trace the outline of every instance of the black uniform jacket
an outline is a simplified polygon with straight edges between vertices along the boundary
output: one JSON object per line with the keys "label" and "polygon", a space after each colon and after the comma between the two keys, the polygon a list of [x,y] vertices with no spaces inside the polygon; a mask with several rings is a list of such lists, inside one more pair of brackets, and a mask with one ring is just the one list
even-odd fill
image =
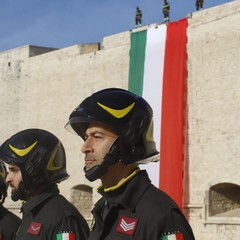
{"label": "black uniform jacket", "polygon": [[88,238],[89,230],[88,226],[85,220],[76,208],[61,195],[56,193],[46,192],[33,197],[25,203],[24,203],[22,208],[23,214],[22,223],[17,235],[17,240],[35,240],[33,239],[49,240],[62,239],[69,239],[61,237],[64,235],[71,236],[73,240],[85,240]]}
{"label": "black uniform jacket", "polygon": [[112,191],[104,192],[103,189],[99,190],[103,197],[96,204],[92,212],[94,217],[93,226],[90,232],[89,240],[122,240],[126,239],[143,240],[156,240],[167,239],[166,236],[178,236],[180,237],[175,239],[195,240],[191,227],[188,222],[174,201],[165,193],[152,185],[146,171],[142,170],[136,174],[133,178],[120,187]]}
{"label": "black uniform jacket", "polygon": [[170,11],[170,5],[171,4],[167,3],[163,5],[163,13],[169,13]]}
{"label": "black uniform jacket", "polygon": [[21,221],[21,219],[11,212],[5,208],[4,208],[2,204],[0,202],[0,240],[11,240],[15,239],[15,235],[20,225]]}

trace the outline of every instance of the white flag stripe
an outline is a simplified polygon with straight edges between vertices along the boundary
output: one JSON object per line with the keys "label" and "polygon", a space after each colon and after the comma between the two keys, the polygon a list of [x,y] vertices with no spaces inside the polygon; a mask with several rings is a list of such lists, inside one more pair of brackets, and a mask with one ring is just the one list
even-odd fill
{"label": "white flag stripe", "polygon": [[69,240],[69,233],[62,233],[62,240]]}
{"label": "white flag stripe", "polygon": [[[161,114],[162,92],[162,84],[164,64],[165,49],[166,31],[167,28],[165,24],[155,28],[149,28],[147,31],[147,37],[145,57],[144,75],[143,86],[143,92],[142,96],[146,99],[153,109],[154,129],[154,139],[156,142],[156,148],[160,151],[161,122]],[[142,165],[141,169],[146,169],[148,172],[152,182],[156,187],[159,187],[159,181],[160,177],[159,175],[160,171],[159,166],[160,166],[159,162],[157,163],[150,163],[146,165]]]}
{"label": "white flag stripe", "polygon": [[168,240],[177,240],[176,235],[174,233],[173,235],[169,235],[168,238]]}

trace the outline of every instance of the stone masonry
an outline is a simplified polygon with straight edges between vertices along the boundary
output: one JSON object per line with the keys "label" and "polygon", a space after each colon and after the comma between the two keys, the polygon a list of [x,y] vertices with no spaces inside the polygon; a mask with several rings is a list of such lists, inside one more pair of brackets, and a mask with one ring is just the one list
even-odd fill
{"label": "stone masonry", "polygon": [[[223,5],[189,14],[187,35],[188,39],[187,50],[188,58],[187,67],[188,71],[187,84],[186,140],[185,168],[184,211],[192,226],[197,239],[212,240],[239,240],[240,224],[240,152],[239,148],[240,140],[240,123],[237,119],[240,115],[240,81],[239,77],[240,61],[240,0],[236,0]],[[99,197],[95,189],[101,182],[90,183],[85,179],[83,171],[83,158],[81,151],[82,140],[77,136],[71,134],[64,129],[70,113],[86,96],[100,89],[110,87],[128,88],[128,81],[130,40],[130,31],[103,38],[102,43],[80,44],[61,49],[32,46],[24,46],[0,53],[0,86],[1,112],[0,119],[1,125],[0,144],[7,138],[18,131],[28,128],[42,128],[50,131],[57,135],[65,147],[67,156],[67,167],[70,178],[59,185],[61,192],[67,199],[75,204],[90,224],[91,220],[90,210]],[[19,215],[20,203],[14,203],[8,198],[5,204],[9,209]]]}

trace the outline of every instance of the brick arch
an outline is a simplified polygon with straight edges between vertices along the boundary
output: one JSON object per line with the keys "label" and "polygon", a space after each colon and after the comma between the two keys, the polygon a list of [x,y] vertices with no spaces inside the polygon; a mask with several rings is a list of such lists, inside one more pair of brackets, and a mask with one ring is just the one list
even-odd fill
{"label": "brick arch", "polygon": [[90,224],[92,217],[91,213],[92,207],[92,187],[83,184],[79,184],[71,188],[70,193],[70,202],[74,204],[74,205],[84,217],[87,221]]}
{"label": "brick arch", "polygon": [[72,188],[72,189],[85,191],[86,192],[92,193],[92,187],[88,186],[89,185],[80,184],[78,185],[77,185],[73,187]]}

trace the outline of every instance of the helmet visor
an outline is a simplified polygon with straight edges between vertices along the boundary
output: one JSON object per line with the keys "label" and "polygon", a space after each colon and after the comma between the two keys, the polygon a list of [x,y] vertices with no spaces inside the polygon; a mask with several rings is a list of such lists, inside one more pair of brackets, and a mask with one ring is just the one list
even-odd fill
{"label": "helmet visor", "polygon": [[76,134],[74,135],[79,135],[83,140],[84,138],[84,136],[87,129],[90,123],[97,122],[99,122],[98,121],[92,118],[86,117],[77,116],[75,117],[70,118],[66,125],[65,124],[65,129],[71,133]]}

